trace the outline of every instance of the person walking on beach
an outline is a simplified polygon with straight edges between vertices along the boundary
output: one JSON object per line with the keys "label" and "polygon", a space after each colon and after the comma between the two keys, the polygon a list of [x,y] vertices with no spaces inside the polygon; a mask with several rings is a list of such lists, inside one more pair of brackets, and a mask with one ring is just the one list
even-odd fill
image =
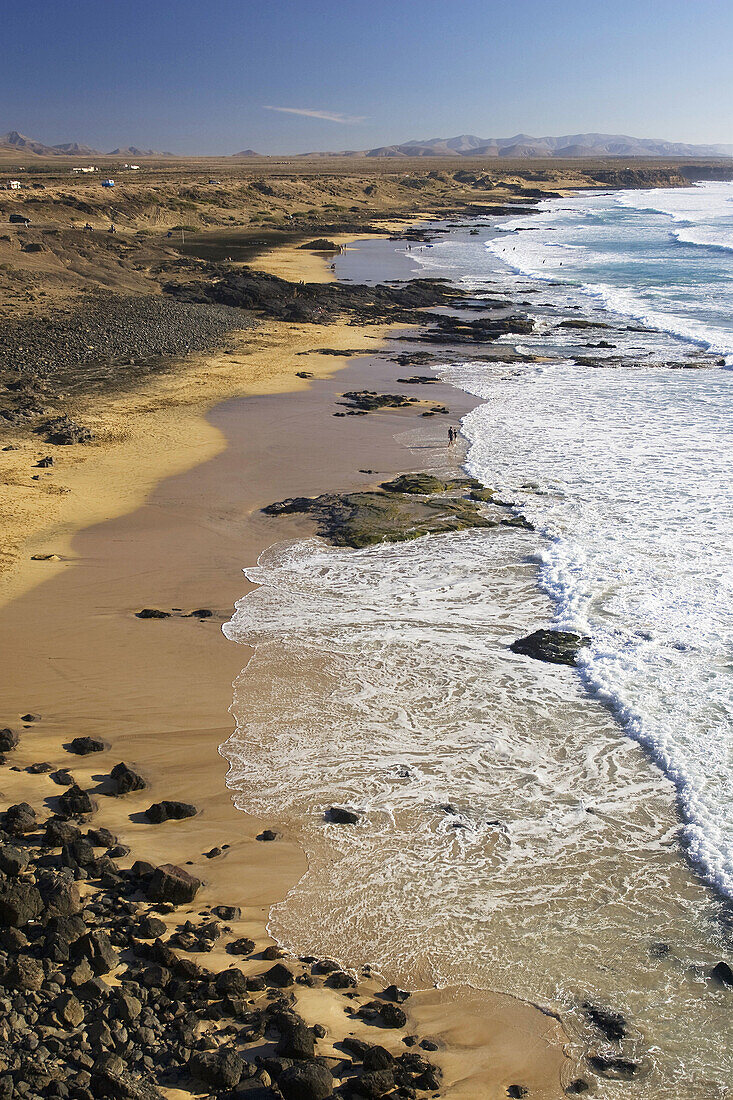
{"label": "person walking on beach", "polygon": [[454,428],[451,426],[448,430],[448,434],[449,446],[453,445],[457,437],[457,434]]}

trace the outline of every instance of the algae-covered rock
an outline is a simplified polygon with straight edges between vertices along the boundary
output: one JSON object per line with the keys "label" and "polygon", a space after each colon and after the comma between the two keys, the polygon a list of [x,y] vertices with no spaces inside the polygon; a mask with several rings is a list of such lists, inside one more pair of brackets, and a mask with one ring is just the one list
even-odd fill
{"label": "algae-covered rock", "polygon": [[[381,484],[377,490],[341,494],[324,494],[316,498],[298,497],[270,504],[261,510],[267,515],[310,514],[315,518],[320,535],[336,545],[359,548],[383,542],[409,541],[428,534],[452,532],[473,528],[491,528],[499,526],[499,517],[486,515],[480,505],[491,498],[491,490],[484,490],[481,482],[473,478],[441,478],[428,473],[407,473]],[[488,491],[489,496],[477,495]]]}
{"label": "algae-covered rock", "polygon": [[541,628],[524,638],[511,643],[509,648],[515,653],[545,662],[575,666],[577,662],[579,651],[590,644],[590,639],[586,636],[571,632]]}
{"label": "algae-covered rock", "polygon": [[396,493],[430,495],[451,491],[462,492],[466,490],[471,490],[470,495],[472,499],[485,499],[473,495],[482,489],[481,483],[477,480],[472,478],[462,478],[442,479],[427,473],[401,474],[389,482],[380,483],[380,488],[388,492]]}

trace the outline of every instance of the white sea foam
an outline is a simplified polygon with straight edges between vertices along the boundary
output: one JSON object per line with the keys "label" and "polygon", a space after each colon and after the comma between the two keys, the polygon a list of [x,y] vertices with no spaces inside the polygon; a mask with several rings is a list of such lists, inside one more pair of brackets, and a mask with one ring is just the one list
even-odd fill
{"label": "white sea foam", "polygon": [[[561,201],[531,220],[541,231],[504,233],[485,248],[481,238],[450,238],[413,258],[476,290],[501,281],[515,292],[530,291],[537,332],[522,338],[522,349],[552,357],[538,365],[467,363],[443,368],[445,379],[482,399],[465,421],[471,472],[512,498],[545,537],[517,530],[474,531],[351,552],[310,540],[271,548],[247,575],[261,586],[239,603],[227,636],[257,645],[253,661],[235,687],[236,734],[224,748],[238,804],[286,824],[307,849],[309,871],[271,916],[272,933],[294,950],[330,954],[351,965],[376,964],[390,978],[418,984],[465,982],[504,990],[562,1009],[575,1042],[584,1030],[575,1006],[587,996],[627,1013],[634,1027],[624,1053],[653,1059],[652,1073],[632,1086],[639,1100],[725,1098],[733,1069],[723,1037],[729,1027],[725,998],[703,979],[712,959],[725,956],[726,944],[707,891],[678,856],[681,839],[698,869],[719,891],[733,895],[733,768],[731,764],[731,504],[730,373],[662,369],[658,364],[696,355],[663,333],[630,331],[614,322],[609,295],[634,289],[625,274],[637,270],[644,301],[616,299],[617,315],[674,314],[690,331],[715,313],[722,257],[671,242],[667,211],[641,229],[637,194],[618,204],[612,195]],[[587,631],[594,639],[578,674],[512,656],[508,642],[552,618],[560,626]],[[323,811],[332,803],[353,805],[364,815],[355,829],[324,824]],[[567,364],[604,336],[613,371]],[[557,328],[569,310],[611,326],[608,333]],[[660,242],[686,256],[672,276],[654,250]],[[660,939],[671,945],[666,962],[650,962],[649,946]],[[581,280],[580,268],[599,272],[605,258],[607,279]],[[617,1097],[615,1084],[596,1082],[597,1095]],[[506,252],[533,277],[509,273]]]}

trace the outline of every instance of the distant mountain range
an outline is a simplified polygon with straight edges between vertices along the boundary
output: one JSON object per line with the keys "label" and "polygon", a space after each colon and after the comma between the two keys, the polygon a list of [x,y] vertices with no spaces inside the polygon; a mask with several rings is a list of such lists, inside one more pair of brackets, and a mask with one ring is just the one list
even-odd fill
{"label": "distant mountain range", "polygon": [[561,157],[566,158],[612,156],[669,156],[674,157],[733,156],[733,145],[714,144],[700,145],[595,133],[588,133],[551,137],[536,137],[520,134],[507,138],[480,138],[473,135],[462,135],[452,138],[436,138],[374,148],[361,153],[346,152],[345,156],[364,155],[370,157],[391,157],[476,156],[519,158],[546,157]]}
{"label": "distant mountain range", "polygon": [[[733,145],[718,144],[700,145],[595,133],[587,133],[553,137],[536,137],[520,134],[507,138],[480,138],[474,135],[462,135],[452,138],[435,138],[356,151],[299,153],[303,157],[323,157],[327,156],[389,158],[440,157],[489,157],[524,158],[547,157],[569,158],[596,157],[733,157]],[[7,156],[18,153],[44,157],[56,156],[172,157],[176,154],[133,146],[117,147],[106,154],[87,145],[74,142],[49,146],[28,137],[15,130],[0,136],[0,155]],[[260,157],[254,150],[247,149],[233,154],[233,158]]]}
{"label": "distant mountain range", "polygon": [[116,148],[108,153],[104,153],[87,145],[74,142],[49,146],[28,137],[16,131],[10,131],[0,136],[0,152],[5,154],[12,153],[23,153],[45,157],[54,156],[72,156],[77,157],[100,156],[163,157],[173,156],[175,154],[148,149],[143,149],[133,146]]}

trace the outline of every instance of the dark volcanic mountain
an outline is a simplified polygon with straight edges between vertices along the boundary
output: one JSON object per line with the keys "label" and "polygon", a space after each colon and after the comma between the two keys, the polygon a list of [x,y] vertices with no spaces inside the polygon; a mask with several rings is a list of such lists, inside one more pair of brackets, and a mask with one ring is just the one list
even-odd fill
{"label": "dark volcanic mountain", "polygon": [[0,136],[0,153],[9,154],[15,152],[46,157],[53,156],[129,156],[133,157],[170,156],[174,154],[147,149],[143,149],[133,146],[116,148],[109,153],[104,154],[88,145],[72,142],[50,146],[30,138],[16,131],[10,131]]}

